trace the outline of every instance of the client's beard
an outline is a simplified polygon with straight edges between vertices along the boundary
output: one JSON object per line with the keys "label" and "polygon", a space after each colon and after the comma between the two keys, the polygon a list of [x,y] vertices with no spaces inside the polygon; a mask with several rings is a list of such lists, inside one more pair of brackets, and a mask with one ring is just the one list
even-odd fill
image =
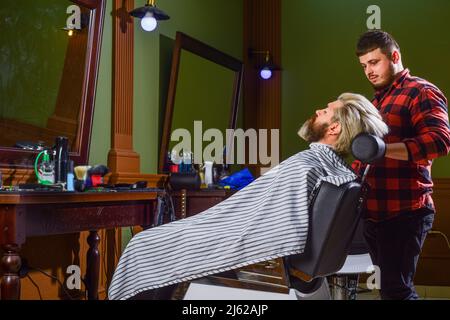
{"label": "client's beard", "polygon": [[303,139],[309,143],[321,141],[324,138],[329,125],[328,123],[318,124],[315,123],[317,116],[318,115],[313,115],[311,118],[304,123],[298,132],[298,135]]}

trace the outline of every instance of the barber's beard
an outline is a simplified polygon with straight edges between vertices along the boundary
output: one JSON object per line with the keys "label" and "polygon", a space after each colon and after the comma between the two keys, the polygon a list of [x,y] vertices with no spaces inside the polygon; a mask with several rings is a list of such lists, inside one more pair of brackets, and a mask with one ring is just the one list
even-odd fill
{"label": "barber's beard", "polygon": [[328,123],[317,124],[316,121],[317,116],[315,115],[308,120],[303,124],[298,133],[300,136],[302,138],[309,143],[321,141],[324,138],[329,125]]}
{"label": "barber's beard", "polygon": [[372,83],[373,88],[377,91],[381,90],[388,87],[392,85],[396,78],[396,74],[394,65],[390,63],[388,72],[386,76],[386,80],[381,83],[374,85]]}

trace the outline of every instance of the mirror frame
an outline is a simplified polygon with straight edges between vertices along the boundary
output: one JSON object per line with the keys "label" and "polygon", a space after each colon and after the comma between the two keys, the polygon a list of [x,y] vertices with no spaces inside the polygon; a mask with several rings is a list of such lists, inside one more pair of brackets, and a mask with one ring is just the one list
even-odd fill
{"label": "mirror frame", "polygon": [[[70,152],[70,159],[73,160],[75,165],[80,165],[87,164],[89,153],[93,118],[98,70],[100,55],[104,20],[106,4],[106,0],[71,0],[74,4],[82,6],[90,11],[89,32],[85,64],[84,68],[84,79],[79,117],[79,123],[77,131],[77,139],[75,144],[79,148]],[[24,150],[19,148],[0,146],[0,168],[28,169],[33,168],[35,159],[39,151]]]}
{"label": "mirror frame", "polygon": [[235,72],[232,101],[230,108],[229,129],[236,129],[238,110],[243,74],[244,66],[241,61],[221,51],[187,35],[178,31],[176,34],[175,46],[173,52],[171,73],[164,119],[164,123],[161,142],[158,166],[158,172],[163,174],[168,172],[163,172],[167,152],[170,141],[173,115],[176,93],[181,56],[182,49],[186,50],[212,62],[218,64]]}

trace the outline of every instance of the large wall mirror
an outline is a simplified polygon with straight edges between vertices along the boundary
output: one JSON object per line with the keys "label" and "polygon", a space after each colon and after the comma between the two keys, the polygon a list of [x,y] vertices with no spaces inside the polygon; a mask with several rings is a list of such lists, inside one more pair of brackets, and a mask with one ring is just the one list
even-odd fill
{"label": "large wall mirror", "polygon": [[[235,129],[238,113],[239,98],[241,87],[243,66],[242,62],[220,51],[181,32],[177,32],[173,53],[172,66],[162,136],[159,160],[159,173],[167,173],[165,166],[168,154],[179,141],[172,141],[171,136],[176,129],[187,129],[191,134],[192,141],[191,146],[194,153],[194,139],[202,142],[202,150],[212,142],[203,140],[201,135],[209,129],[217,129],[222,132],[224,146],[226,141],[226,129]],[[197,121],[201,121],[201,132],[199,125],[195,131],[193,124]]]}
{"label": "large wall mirror", "polygon": [[[106,0],[43,0],[31,1],[1,0],[0,5],[0,163],[1,168],[31,168],[40,147],[52,147],[57,136],[66,136],[69,140],[71,158],[77,164],[85,164],[88,158],[102,33]],[[70,17],[78,19],[81,28],[70,35],[65,28]],[[75,7],[79,9],[80,14],[67,9]]]}

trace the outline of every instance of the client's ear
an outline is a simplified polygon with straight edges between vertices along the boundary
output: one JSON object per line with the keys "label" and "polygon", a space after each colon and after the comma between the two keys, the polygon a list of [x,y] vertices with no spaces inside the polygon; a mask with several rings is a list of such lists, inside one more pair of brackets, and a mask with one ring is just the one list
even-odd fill
{"label": "client's ear", "polygon": [[328,128],[328,134],[331,135],[339,135],[341,132],[341,125],[338,121],[331,123],[329,127]]}

